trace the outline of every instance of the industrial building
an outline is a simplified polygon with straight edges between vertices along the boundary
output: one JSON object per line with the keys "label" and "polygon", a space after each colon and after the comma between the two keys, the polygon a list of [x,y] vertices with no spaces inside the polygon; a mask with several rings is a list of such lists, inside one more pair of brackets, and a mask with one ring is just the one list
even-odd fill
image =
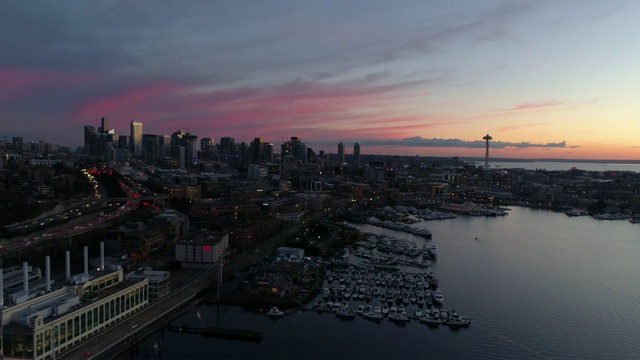
{"label": "industrial building", "polygon": [[[45,283],[30,289],[30,275],[28,263],[23,263],[23,289],[5,300],[3,296],[1,306],[2,344],[2,353],[5,358],[26,359],[43,359],[52,358],[85,340],[109,326],[118,322],[149,304],[149,279],[142,277],[125,278],[121,266],[104,266],[104,247],[101,243],[101,267],[97,270],[89,271],[88,248],[84,247],[84,273],[72,276],[70,272],[70,253],[66,251],[66,284],[53,290],[50,272],[50,259],[46,256]],[[1,289],[4,281],[0,281]]]}

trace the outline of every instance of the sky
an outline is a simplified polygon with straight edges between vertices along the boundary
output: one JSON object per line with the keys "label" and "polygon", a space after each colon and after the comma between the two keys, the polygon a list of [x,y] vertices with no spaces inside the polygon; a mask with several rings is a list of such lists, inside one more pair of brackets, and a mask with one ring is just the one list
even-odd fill
{"label": "sky", "polygon": [[169,135],[179,129],[217,141],[226,136],[248,143],[257,136],[277,146],[294,135],[318,152],[336,153],[340,141],[351,154],[355,142],[361,145],[361,154],[484,157],[484,135],[491,134],[491,157],[640,160],[640,2],[633,0],[452,0],[194,1],[18,1],[0,0],[0,138],[23,137],[24,141],[42,141],[72,147],[83,145],[83,125],[99,126],[104,116],[117,134],[129,136],[131,120],[143,122],[143,133]]}

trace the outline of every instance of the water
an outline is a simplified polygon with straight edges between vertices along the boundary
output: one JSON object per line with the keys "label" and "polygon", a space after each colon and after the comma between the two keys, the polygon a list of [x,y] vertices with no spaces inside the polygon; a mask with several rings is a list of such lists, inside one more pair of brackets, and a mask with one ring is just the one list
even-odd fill
{"label": "water", "polygon": [[[434,242],[439,246],[439,257],[433,268],[445,296],[445,306],[473,319],[472,327],[455,331],[442,327],[432,329],[415,321],[400,327],[386,320],[378,324],[359,318],[352,321],[342,321],[327,313],[299,312],[274,321],[264,314],[233,307],[201,307],[174,320],[174,324],[187,323],[192,326],[220,326],[265,332],[261,343],[202,338],[197,335],[157,332],[140,344],[136,358],[162,358],[243,359],[266,358],[293,359],[304,358],[327,359],[413,359],[432,358],[477,359],[616,359],[640,357],[640,239],[640,226],[624,221],[600,221],[587,217],[569,217],[561,213],[514,207],[506,218],[460,217],[456,219],[415,224],[432,229]],[[367,225],[358,225],[363,231],[400,235],[400,233]],[[421,238],[402,234],[420,245],[426,241]],[[160,347],[160,353],[153,349],[154,343]]]}
{"label": "water", "polygon": [[[544,169],[550,171],[556,171],[569,170],[575,167],[577,169],[589,171],[625,171],[640,172],[640,163],[622,163],[600,162],[586,162],[580,161],[574,162],[568,161],[529,161],[515,162],[497,161],[489,163],[491,168],[500,168],[504,169],[513,168],[521,168],[533,170],[540,169]],[[482,165],[482,163],[477,163],[478,165]]]}

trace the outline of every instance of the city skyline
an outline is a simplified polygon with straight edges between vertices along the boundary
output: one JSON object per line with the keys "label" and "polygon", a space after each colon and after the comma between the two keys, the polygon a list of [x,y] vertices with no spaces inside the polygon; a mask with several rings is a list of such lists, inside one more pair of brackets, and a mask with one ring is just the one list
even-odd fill
{"label": "city skyline", "polygon": [[632,39],[640,5],[632,1],[597,2],[493,1],[463,1],[453,5],[444,1],[364,2],[360,1],[305,3],[277,1],[266,4],[206,3],[177,4],[152,2],[83,4],[66,2],[0,3],[0,22],[7,28],[0,34],[5,50],[0,62],[0,135],[69,146],[82,146],[84,125],[98,127],[103,116],[109,119],[108,127],[125,136],[132,121],[144,123],[144,134],[170,134],[180,128],[217,141],[226,136],[248,143],[257,136],[272,144],[297,135],[311,148],[334,152],[338,143],[361,145],[365,154],[482,157],[485,152],[484,134],[491,134],[491,158],[640,159],[638,109],[633,95],[638,91],[636,60],[640,55],[640,46]]}

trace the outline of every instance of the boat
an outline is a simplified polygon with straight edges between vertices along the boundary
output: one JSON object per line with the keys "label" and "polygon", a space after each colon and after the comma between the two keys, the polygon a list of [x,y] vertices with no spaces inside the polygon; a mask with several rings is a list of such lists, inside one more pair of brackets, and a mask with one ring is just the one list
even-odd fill
{"label": "boat", "polygon": [[438,252],[438,248],[436,244],[432,244],[429,249],[430,252],[432,256],[433,257],[435,258],[436,257]]}
{"label": "boat", "polygon": [[439,288],[437,288],[431,293],[435,305],[440,306],[443,304],[444,300],[443,294]]}
{"label": "boat", "polygon": [[445,320],[443,320],[443,323],[452,328],[466,327],[470,327],[471,319],[461,317],[457,315],[455,316],[449,316],[449,318]]}
{"label": "boat", "polygon": [[564,213],[568,216],[584,216],[588,215],[588,211],[583,209],[571,209],[569,210],[568,210]]}
{"label": "boat", "polygon": [[420,308],[417,308],[414,310],[414,314],[416,318],[421,318],[423,315],[423,313],[421,309]]}
{"label": "boat", "polygon": [[405,315],[407,314],[398,313],[394,313],[396,314],[389,314],[389,319],[392,321],[399,323],[404,323],[409,322],[409,318]]}
{"label": "boat", "polygon": [[356,312],[355,312],[349,308],[342,307],[335,312],[336,316],[341,318],[344,319],[354,319],[356,315]]}
{"label": "boat", "polygon": [[361,315],[365,312],[365,308],[364,305],[359,305],[356,310],[356,313]]}
{"label": "boat", "polygon": [[363,315],[364,318],[371,320],[378,321],[382,319],[383,319],[383,317],[382,313],[370,312],[365,312]]}
{"label": "boat", "polygon": [[427,324],[429,326],[437,326],[441,324],[442,322],[439,318],[430,314],[426,314],[424,317],[420,318],[420,322]]}
{"label": "boat", "polygon": [[270,309],[267,313],[268,316],[275,317],[280,317],[284,316],[284,312],[278,309],[278,308],[274,306],[270,308]]}

